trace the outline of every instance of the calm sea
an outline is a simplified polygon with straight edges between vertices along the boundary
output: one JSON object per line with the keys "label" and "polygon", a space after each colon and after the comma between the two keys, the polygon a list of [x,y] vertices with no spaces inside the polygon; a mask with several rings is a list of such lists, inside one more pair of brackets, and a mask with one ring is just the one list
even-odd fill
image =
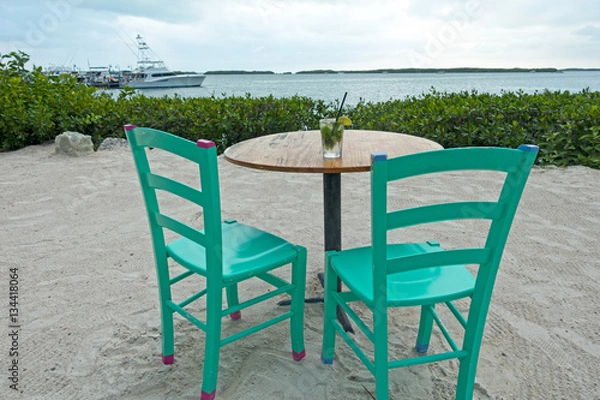
{"label": "calm sea", "polygon": [[405,73],[373,74],[360,74],[353,73],[339,74],[259,75],[208,75],[201,88],[165,89],[147,89],[142,92],[149,96],[160,96],[178,94],[184,97],[231,96],[242,96],[248,93],[253,97],[259,97],[271,95],[278,97],[289,97],[296,94],[326,101],[341,100],[344,92],[348,92],[347,104],[357,104],[361,99],[372,102],[387,101],[391,99],[403,99],[409,96],[418,96],[434,89],[440,92],[458,92],[475,90],[479,93],[497,93],[522,90],[527,93],[546,90],[578,92],[587,88],[593,91],[600,91],[600,71],[569,71],[560,73],[437,73],[409,74]]}

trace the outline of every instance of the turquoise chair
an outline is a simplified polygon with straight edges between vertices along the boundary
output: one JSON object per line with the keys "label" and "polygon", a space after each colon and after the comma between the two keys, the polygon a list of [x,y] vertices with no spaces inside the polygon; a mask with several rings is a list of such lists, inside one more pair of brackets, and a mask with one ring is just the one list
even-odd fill
{"label": "turquoise chair", "polygon": [[[325,257],[325,302],[322,359],[325,364],[331,364],[334,358],[336,330],[376,378],[376,399],[383,400],[388,399],[388,377],[390,369],[457,358],[460,364],[455,399],[471,399],[482,337],[493,288],[504,247],[520,198],[538,151],[538,146],[522,145],[517,150],[502,148],[463,148],[426,152],[388,159],[385,153],[372,154],[371,183],[371,246],[339,251],[328,251]],[[487,170],[504,172],[504,184],[496,202],[471,201],[433,204],[408,209],[388,210],[387,182],[428,174],[459,170]],[[482,219],[490,221],[484,247],[446,250],[436,241],[417,243],[388,243],[387,231],[423,224],[461,219]],[[451,348],[436,353],[397,360],[390,360],[388,350],[388,308],[420,306],[420,323],[416,341],[416,352],[427,353],[434,321]],[[373,355],[370,359],[359,346],[344,330],[336,319],[336,304],[343,308],[374,346]],[[445,304],[464,329],[462,345],[458,345],[436,312],[435,306]],[[368,307],[373,316],[372,330],[349,306],[349,302],[360,301]],[[470,297],[469,313],[465,318],[451,301]],[[336,281],[338,276],[349,290],[338,293]],[[475,265],[478,271],[474,276],[464,265]]]}
{"label": "turquoise chair", "polygon": [[[157,130],[126,125],[125,129],[137,169],[149,220],[157,272],[162,324],[162,359],[164,364],[172,364],[174,360],[174,336],[173,317],[176,312],[206,333],[205,352],[201,400],[215,399],[220,349],[227,344],[290,318],[293,359],[300,361],[305,355],[303,327],[306,262],[306,249],[264,231],[230,220],[221,221],[220,196],[216,148],[213,142],[205,140],[194,142]],[[285,292],[291,296],[290,310],[272,319],[227,337],[221,336],[221,318],[228,315],[235,320],[240,318],[242,309],[275,297]],[[151,172],[146,148],[162,149],[199,165],[200,190]],[[165,214],[160,206],[156,191],[165,191],[194,203],[202,208],[203,230],[198,229]],[[190,297],[180,302],[174,302],[171,287],[181,281],[195,274],[205,277],[206,287]],[[238,297],[238,284],[251,278],[260,278],[276,289],[240,303]],[[186,306],[206,295],[206,321],[202,322],[186,310]],[[288,264],[292,265],[291,282],[285,281],[269,272]],[[169,257],[186,270],[177,276],[170,276],[168,264]],[[165,229],[176,233],[181,237],[169,243],[165,241]],[[223,288],[226,292],[227,308],[222,308]]]}

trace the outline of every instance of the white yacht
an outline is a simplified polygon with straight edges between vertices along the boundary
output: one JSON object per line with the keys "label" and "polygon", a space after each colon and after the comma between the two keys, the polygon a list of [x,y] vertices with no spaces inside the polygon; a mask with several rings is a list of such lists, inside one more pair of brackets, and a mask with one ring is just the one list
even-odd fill
{"label": "white yacht", "polygon": [[176,72],[170,71],[162,60],[154,54],[141,35],[138,34],[136,38],[138,46],[138,55],[137,68],[131,74],[124,75],[121,86],[128,86],[136,89],[167,88],[200,87],[206,76],[202,74],[194,72]]}

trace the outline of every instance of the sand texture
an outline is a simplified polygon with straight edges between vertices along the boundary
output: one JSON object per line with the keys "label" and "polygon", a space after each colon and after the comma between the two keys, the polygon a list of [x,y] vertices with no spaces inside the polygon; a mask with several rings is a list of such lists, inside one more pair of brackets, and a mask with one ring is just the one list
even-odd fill
{"label": "sand texture", "polygon": [[[2,319],[0,399],[199,399],[203,371],[204,333],[183,319],[176,318],[176,344],[175,365],[161,365],[161,334],[156,280],[148,224],[130,150],[122,148],[76,158],[54,155],[54,146],[46,144],[0,154],[0,242],[2,258]],[[492,300],[476,380],[475,399],[600,399],[600,171],[582,167],[534,169],[526,188],[505,251]],[[307,304],[305,328],[307,357],[297,364],[291,357],[288,323],[278,325],[222,348],[217,394],[219,399],[373,399],[374,378],[340,338],[333,366],[323,365],[320,360],[323,309],[321,304]],[[223,218],[232,218],[267,230],[308,248],[307,296],[322,294],[316,275],[322,270],[323,254],[322,176],[315,174],[290,174],[252,170],[233,165],[219,157]],[[458,364],[455,360],[394,370],[390,375],[391,399],[453,399]],[[487,195],[499,185],[498,175],[477,177],[452,173],[427,182],[413,180],[391,191],[398,205],[452,199],[471,194]],[[369,244],[369,173],[342,175],[343,248]],[[19,394],[8,388],[8,269],[19,268]],[[390,313],[390,356],[412,355],[418,324],[418,309],[402,309]],[[399,238],[436,239],[449,248],[466,240],[479,241],[481,226],[450,224],[396,234]],[[241,321],[222,320],[225,335],[285,311],[270,300],[243,312]],[[156,151],[150,156],[160,167],[185,180],[194,179],[194,170],[176,167],[171,156]],[[178,208],[186,222],[199,223],[202,215],[187,204]],[[242,301],[264,285],[256,280],[240,285]],[[439,331],[434,331],[433,350],[447,347]],[[182,293],[191,293],[203,280],[182,283]],[[203,316],[204,300],[192,304],[190,310]],[[369,319],[363,307],[356,311]],[[360,344],[368,340],[357,334]]]}

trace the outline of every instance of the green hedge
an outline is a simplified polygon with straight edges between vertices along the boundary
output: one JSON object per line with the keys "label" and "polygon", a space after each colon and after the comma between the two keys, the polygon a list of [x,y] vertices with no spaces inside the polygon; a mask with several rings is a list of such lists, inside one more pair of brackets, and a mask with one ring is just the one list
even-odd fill
{"label": "green hedge", "polygon": [[433,90],[428,94],[403,100],[372,104],[358,104],[351,114],[355,129],[377,129],[407,133],[432,139],[447,147],[476,146],[496,146],[515,147],[523,143],[532,143],[541,146],[538,163],[564,166],[576,164],[600,168],[600,92],[583,91],[578,93],[545,91],[532,94],[507,92],[500,95],[482,94],[476,92],[442,93]]}
{"label": "green hedge", "polygon": [[[221,151],[238,141],[275,132],[316,129],[320,118],[334,115],[340,102],[329,102],[298,96],[287,98],[241,96],[198,98],[183,98],[179,96],[152,98],[125,88],[116,96],[78,84],[74,78],[67,76],[50,79],[38,68],[28,72],[24,67],[28,57],[24,52],[0,55],[0,149],[11,150],[51,140],[63,131],[77,131],[91,136],[96,146],[106,137],[123,137],[123,124],[131,123],[167,131],[190,139],[205,138],[215,141]],[[578,164],[600,169],[600,92],[542,92],[533,94],[507,92],[497,95],[473,92],[441,93],[432,89],[430,93],[408,99],[374,103],[362,101],[354,106],[346,106],[344,113],[353,120],[353,128],[401,132],[429,138],[448,148],[474,145],[515,147],[522,143],[532,143],[540,146],[539,163],[563,166]]]}

